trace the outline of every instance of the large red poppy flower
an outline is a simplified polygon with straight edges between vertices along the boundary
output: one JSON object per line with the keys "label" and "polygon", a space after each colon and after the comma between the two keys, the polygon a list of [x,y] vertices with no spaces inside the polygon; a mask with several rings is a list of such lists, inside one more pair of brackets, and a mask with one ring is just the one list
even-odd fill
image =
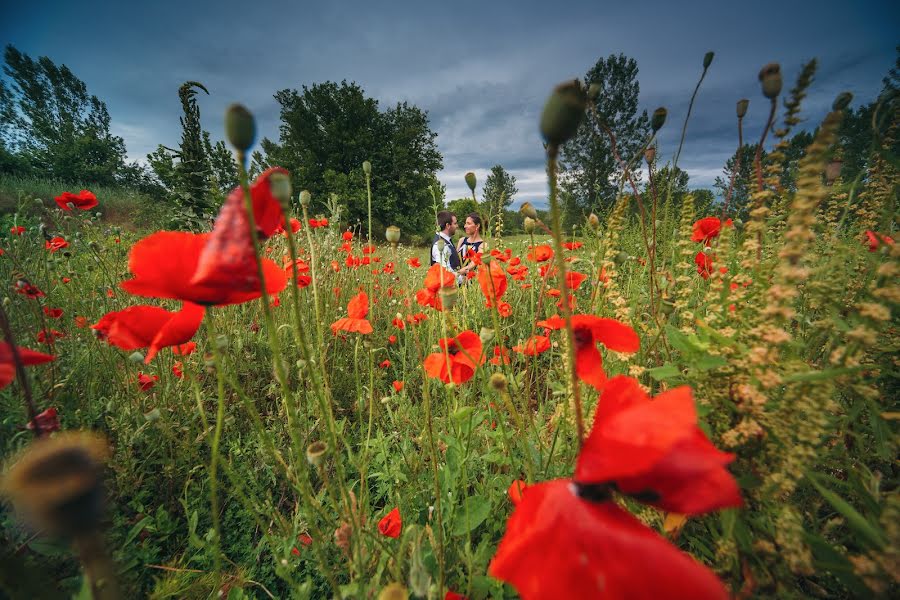
{"label": "large red poppy flower", "polygon": [[691,240],[695,242],[700,242],[707,243],[718,236],[720,232],[721,223],[719,218],[715,217],[706,217],[694,222]]}
{"label": "large red poppy flower", "polygon": [[[198,265],[210,234],[199,234],[163,231],[149,235],[135,244],[129,255],[129,269],[135,277],[120,284],[124,290],[137,296],[178,299],[197,304],[219,306],[246,302],[260,297],[262,293],[254,261],[245,263],[238,268],[224,268],[221,274],[209,273],[210,277],[205,278],[197,276]],[[277,293],[285,288],[287,281],[284,270],[268,258],[261,258],[268,295]]]}
{"label": "large red poppy flower", "polygon": [[438,310],[444,310],[438,293],[442,287],[450,288],[454,287],[456,283],[456,279],[455,275],[437,263],[430,267],[426,274],[424,282],[424,288],[416,291],[416,301],[423,306],[429,306]]}
{"label": "large red poppy flower", "polygon": [[690,515],[698,514],[726,507],[740,506],[742,502],[737,483],[724,467],[734,460],[734,455],[722,452],[715,448],[698,426],[696,410],[690,387],[684,386],[664,392],[651,401],[635,379],[618,375],[607,382],[600,397],[593,427],[578,457],[574,478],[581,484],[612,484],[621,492],[667,511]]}
{"label": "large red poppy flower", "polygon": [[95,195],[88,190],[82,190],[77,194],[66,191],[54,198],[59,208],[65,211],[70,211],[73,207],[82,210],[88,210],[98,206],[98,201]]}
{"label": "large red poppy flower", "polygon": [[402,519],[398,508],[396,507],[378,522],[378,531],[384,536],[394,538],[399,538],[402,530]]}
{"label": "large red poppy flower", "polygon": [[504,294],[507,288],[507,279],[502,266],[498,261],[492,261],[488,268],[483,268],[479,269],[477,275],[480,287],[487,301],[487,307],[493,307]]}
{"label": "large red poppy flower", "polygon": [[[16,375],[15,368],[11,346],[5,342],[0,342],[0,390],[6,387],[14,380]],[[55,360],[55,356],[17,346],[16,349],[24,366],[30,366],[43,364]]]}
{"label": "large red poppy flower", "polygon": [[444,338],[439,341],[441,352],[431,354],[425,359],[424,364],[425,371],[430,377],[438,378],[445,383],[463,383],[471,379],[478,366],[484,362],[484,357],[482,353],[482,343],[478,335],[469,329],[462,332],[453,338]]}
{"label": "large red poppy flower", "polygon": [[548,245],[538,245],[531,248],[527,255],[528,260],[535,262],[544,262],[550,260],[554,254],[552,247]]}
{"label": "large red poppy flower", "polygon": [[488,573],[511,584],[524,600],[543,598],[624,598],[642,600],[679,599],[728,599],[727,590],[712,571],[693,560],[611,501],[594,502],[579,497],[577,485],[565,478],[529,486],[508,521],[505,534],[489,566]]}
{"label": "large red poppy flower", "polygon": [[162,348],[186,344],[194,336],[202,321],[205,312],[202,306],[186,302],[179,312],[171,312],[159,307],[144,305],[133,306],[123,310],[106,313],[92,328],[110,344],[127,351],[150,347],[144,361],[148,364]]}
{"label": "large red poppy flower", "polygon": [[67,248],[69,244],[62,236],[56,236],[45,242],[45,248],[49,250],[52,254],[59,250]]}
{"label": "large red poppy flower", "polygon": [[347,309],[347,317],[340,318],[331,325],[332,332],[336,335],[340,331],[353,333],[368,334],[372,333],[373,329],[366,317],[368,313],[368,297],[366,293],[361,292],[349,301]]}
{"label": "large red poppy flower", "polygon": [[[596,317],[592,315],[573,315],[572,320],[575,341],[576,361],[576,373],[581,380],[598,389],[602,388],[607,379],[602,367],[602,357],[597,347],[597,343],[601,343],[611,350],[619,352],[637,352],[640,344],[638,336],[632,328],[613,319]],[[553,317],[537,324],[553,329],[564,327],[564,318]]]}

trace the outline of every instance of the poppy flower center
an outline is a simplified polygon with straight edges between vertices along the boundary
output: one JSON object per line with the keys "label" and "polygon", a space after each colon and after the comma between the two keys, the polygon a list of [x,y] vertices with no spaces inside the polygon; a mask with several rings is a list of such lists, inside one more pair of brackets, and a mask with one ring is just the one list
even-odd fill
{"label": "poppy flower center", "polygon": [[593,337],[591,331],[587,329],[581,328],[576,328],[573,333],[576,347],[582,347],[593,342]]}

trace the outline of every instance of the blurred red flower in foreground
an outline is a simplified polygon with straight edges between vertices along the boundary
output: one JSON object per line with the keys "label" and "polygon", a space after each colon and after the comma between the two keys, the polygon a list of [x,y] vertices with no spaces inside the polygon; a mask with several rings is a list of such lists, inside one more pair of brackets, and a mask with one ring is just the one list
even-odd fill
{"label": "blurred red flower in foreground", "polygon": [[[0,342],[0,391],[7,386],[16,378],[15,365],[11,348],[9,344],[5,342]],[[55,356],[17,346],[16,349],[24,366],[30,366],[42,364],[55,360]]]}
{"label": "blurred red flower in foreground", "polygon": [[504,270],[499,261],[492,261],[488,268],[480,268],[477,273],[480,287],[487,301],[486,305],[489,309],[503,296],[507,288],[507,279]]}
{"label": "blurred red flower in foreground", "polygon": [[513,505],[518,505],[521,501],[527,486],[526,482],[521,480],[514,480],[507,490],[508,496]]}
{"label": "blurred red flower in foreground", "polygon": [[528,260],[535,262],[544,262],[552,258],[554,253],[552,248],[548,245],[539,245],[532,248],[527,255]]}
{"label": "blurred red flower in foreground", "polygon": [[81,210],[88,210],[97,206],[98,201],[95,195],[88,190],[82,190],[77,194],[66,191],[54,198],[59,208],[65,211],[69,211],[73,208],[77,208]]}
{"label": "blurred red flower in foreground", "polygon": [[697,271],[704,279],[708,279],[711,274],[712,274],[713,264],[712,258],[703,251],[699,251],[695,256],[695,263],[697,266]]}
{"label": "blurred red flower in foreground", "polygon": [[402,528],[402,520],[400,515],[399,508],[395,508],[379,521],[378,526],[379,532],[384,536],[394,538],[399,538]]}
{"label": "blurred red flower in foreground", "polygon": [[532,336],[522,344],[513,346],[513,350],[528,356],[533,356],[542,353],[550,349],[551,344],[549,338],[541,335]]}
{"label": "blurred red flower in foreground", "polygon": [[58,417],[58,410],[54,407],[50,407],[35,416],[34,421],[27,422],[26,429],[33,430],[35,426],[34,422],[36,420],[38,427],[42,433],[48,433],[60,430],[60,423]]}
{"label": "blurred red flower in foreground", "polygon": [[694,223],[691,241],[707,243],[719,235],[721,224],[720,219],[716,217],[707,217],[699,220]]}
{"label": "blurred red flower in foreground", "polygon": [[488,573],[513,585],[523,599],[548,598],[625,598],[654,600],[664,598],[704,599],[729,598],[725,587],[710,570],[698,563],[611,501],[595,501],[579,497],[579,485],[568,479],[558,479],[529,486],[508,522],[505,534],[489,567]]}
{"label": "blurred red flower in foreground", "polygon": [[156,375],[149,375],[139,372],[138,374],[137,381],[139,386],[142,391],[148,391],[155,386],[156,382],[160,378]]}
{"label": "blurred red flower in foreground", "polygon": [[482,352],[482,343],[478,335],[469,329],[462,332],[453,338],[444,338],[438,341],[443,352],[433,353],[425,358],[424,367],[427,375],[434,378],[438,378],[445,383],[463,383],[472,378],[477,367],[485,361]]}
{"label": "blurred red flower in foreground", "polygon": [[368,313],[368,297],[366,293],[361,292],[348,302],[347,312],[348,316],[339,319],[331,325],[331,330],[335,336],[340,331],[353,333],[368,334],[372,333],[373,329],[366,317]]}
{"label": "blurred red flower in foreground", "polygon": [[866,243],[867,243],[870,252],[875,252],[883,244],[890,246],[894,245],[894,239],[889,236],[871,231],[872,230],[866,230],[864,234]]}
{"label": "blurred red flower in foreground", "polygon": [[693,515],[742,504],[737,483],[724,467],[736,458],[715,448],[697,424],[697,415],[691,389],[683,386],[666,391],[651,400],[635,379],[618,375],[607,382],[600,397],[593,427],[581,450],[576,464],[575,479],[581,484],[612,484],[616,490],[667,511]]}
{"label": "blurred red flower in foreground", "polygon": [[110,344],[127,351],[150,347],[145,359],[148,364],[160,350],[166,347],[186,344],[194,336],[202,321],[205,312],[202,306],[186,302],[180,312],[171,312],[159,307],[144,305],[133,306],[120,311],[114,311],[106,314],[91,328],[97,331],[99,336]]}
{"label": "blurred red flower in foreground", "polygon": [[437,310],[444,310],[438,293],[441,287],[452,288],[456,285],[456,279],[455,275],[436,263],[430,267],[426,274],[424,284],[424,288],[416,291],[416,301],[423,306],[429,306]]}

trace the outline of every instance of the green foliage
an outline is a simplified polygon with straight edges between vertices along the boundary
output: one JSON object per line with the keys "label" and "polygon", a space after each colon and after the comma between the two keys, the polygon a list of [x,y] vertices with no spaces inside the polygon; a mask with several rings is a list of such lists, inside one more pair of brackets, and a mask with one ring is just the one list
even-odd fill
{"label": "green foliage", "polygon": [[88,94],[87,86],[64,65],[59,66],[45,56],[34,60],[11,45],[7,45],[4,53],[6,82],[0,80],[0,172],[27,176],[33,174],[75,183],[109,185],[115,184],[117,172],[124,166],[126,151],[122,138],[110,134],[110,118],[105,104],[95,96]]}
{"label": "green foliage", "polygon": [[518,191],[516,184],[516,178],[505,170],[500,164],[492,167],[484,183],[482,200],[480,212],[484,221],[484,231],[489,228],[493,232],[499,216],[503,214],[513,202]]}

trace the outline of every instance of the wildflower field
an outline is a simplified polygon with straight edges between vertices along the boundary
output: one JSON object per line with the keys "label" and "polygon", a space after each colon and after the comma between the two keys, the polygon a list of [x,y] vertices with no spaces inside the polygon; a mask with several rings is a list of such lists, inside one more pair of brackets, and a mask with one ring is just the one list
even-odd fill
{"label": "wildflower field", "polygon": [[[402,231],[347,223],[291,184],[287,170],[275,166],[250,179],[245,168],[253,140],[254,118],[240,106],[229,108],[225,126],[242,183],[225,198],[214,222],[190,232],[156,228],[152,212],[130,222],[121,202],[95,191],[49,186],[46,198],[22,193],[2,217],[0,387],[0,492],[0,597],[161,598],[833,598],[895,595],[900,577],[900,499],[897,489],[899,247],[897,243],[897,95],[879,104],[874,118],[888,134],[876,138],[868,172],[851,182],[836,174],[836,133],[851,98],[840,95],[799,158],[795,187],[781,187],[785,145],[811,78],[783,93],[777,64],[760,72],[762,102],[772,110],[760,144],[773,150],[753,164],[748,212],[740,218],[724,202],[697,207],[691,194],[675,205],[668,182],[658,180],[656,132],[667,124],[664,108],[653,114],[652,134],[636,156],[615,156],[623,170],[616,204],[563,232],[557,186],[557,153],[586,118],[594,90],[574,81],[553,89],[539,123],[547,146],[548,214],[523,205],[524,231],[487,237],[490,249],[463,285],[440,265],[429,265],[429,249],[400,243]],[[635,186],[631,173],[644,168],[649,185]],[[115,224],[104,212],[113,203],[119,208]],[[747,108],[744,100],[737,105],[738,128]],[[423,212],[444,209],[438,199]]]}

